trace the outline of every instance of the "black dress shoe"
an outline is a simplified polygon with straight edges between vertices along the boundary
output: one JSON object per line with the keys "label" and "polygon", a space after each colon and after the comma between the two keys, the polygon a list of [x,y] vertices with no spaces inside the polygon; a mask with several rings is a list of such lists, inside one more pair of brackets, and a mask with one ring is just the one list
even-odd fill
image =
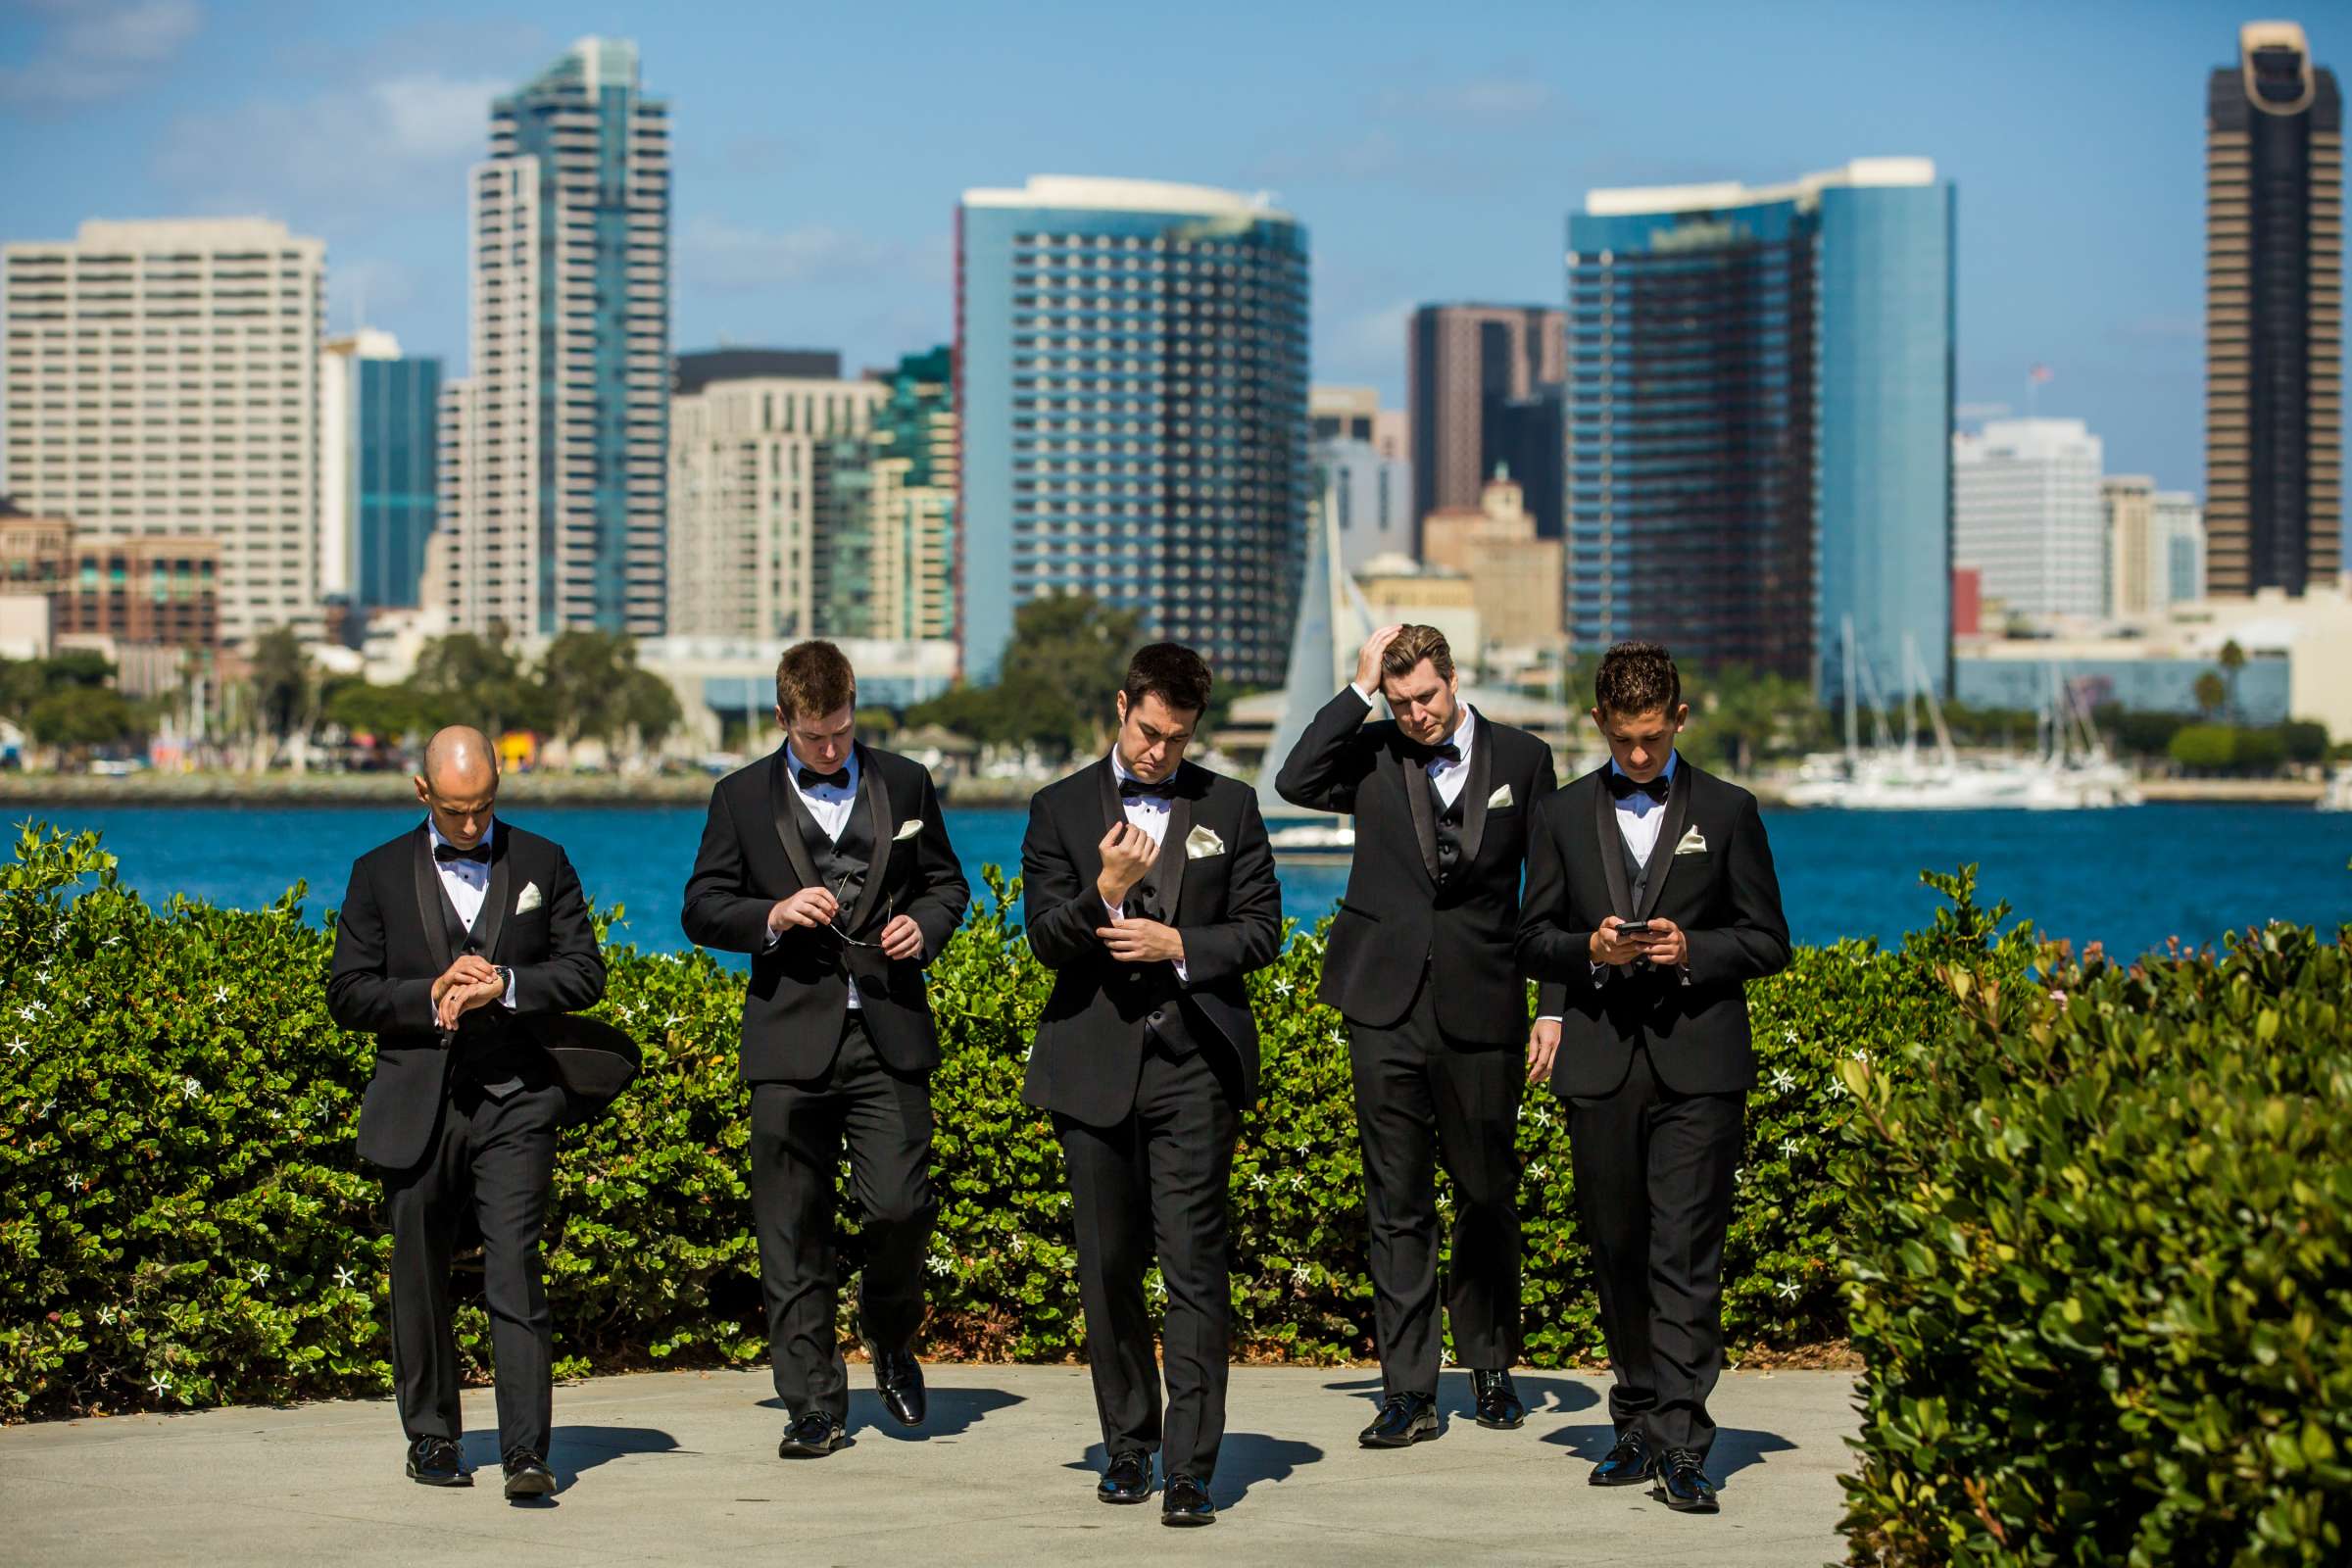
{"label": "black dress shoe", "polygon": [[1359,1434],[1359,1445],[1373,1448],[1398,1448],[1440,1437],[1440,1425],[1433,1396],[1427,1394],[1391,1394],[1376,1419]]}
{"label": "black dress shoe", "polygon": [[1613,1446],[1589,1476],[1589,1485],[1610,1487],[1637,1484],[1654,1477],[1657,1469],[1657,1461],[1641,1429],[1637,1427],[1620,1432]]}
{"label": "black dress shoe", "polygon": [[1711,1514],[1719,1511],[1713,1482],[1704,1474],[1698,1455],[1688,1448],[1667,1449],[1660,1462],[1658,1493],[1672,1509],[1677,1511]]}
{"label": "black dress shoe", "polygon": [[1152,1470],[1149,1455],[1131,1452],[1112,1457],[1097,1488],[1100,1501],[1114,1504],[1137,1504],[1147,1500],[1152,1491]]}
{"label": "black dress shoe", "polygon": [[810,1458],[828,1455],[846,1444],[846,1436],[844,1427],[822,1411],[810,1410],[796,1417],[788,1424],[778,1448],[779,1456],[789,1458]]}
{"label": "black dress shoe", "polygon": [[1517,1394],[1509,1370],[1473,1371],[1477,1425],[1493,1429],[1517,1429],[1524,1424],[1526,1409]]}
{"label": "black dress shoe", "polygon": [[1212,1523],[1215,1517],[1215,1506],[1204,1485],[1191,1476],[1180,1473],[1169,1478],[1163,1494],[1162,1525],[1180,1527],[1203,1526]]}
{"label": "black dress shoe", "polygon": [[472,1475],[465,1468],[461,1446],[455,1441],[434,1437],[419,1437],[409,1446],[406,1462],[406,1476],[421,1484],[444,1487],[471,1487]]}
{"label": "black dress shoe", "polygon": [[924,1422],[927,1411],[926,1390],[920,1364],[909,1349],[886,1351],[870,1348],[876,1386],[885,1407],[894,1420],[905,1427],[918,1427]]}
{"label": "black dress shoe", "polygon": [[505,1496],[510,1499],[552,1495],[557,1490],[557,1479],[540,1454],[527,1448],[517,1448],[505,1456],[503,1463]]}

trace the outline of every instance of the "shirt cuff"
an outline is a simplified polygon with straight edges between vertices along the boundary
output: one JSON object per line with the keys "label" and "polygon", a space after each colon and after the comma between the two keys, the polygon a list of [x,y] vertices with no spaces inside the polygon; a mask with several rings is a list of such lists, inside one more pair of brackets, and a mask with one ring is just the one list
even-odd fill
{"label": "shirt cuff", "polygon": [[1595,961],[1589,960],[1592,981],[1596,988],[1605,981],[1608,965]]}
{"label": "shirt cuff", "polygon": [[1539,1023],[1548,1022],[1558,1023],[1563,1021],[1562,1015],[1541,1015],[1535,1020]]}
{"label": "shirt cuff", "polygon": [[1115,924],[1124,917],[1123,912],[1119,906],[1113,905],[1107,900],[1101,901],[1111,922]]}
{"label": "shirt cuff", "polygon": [[516,993],[517,973],[511,965],[507,970],[508,981],[502,1002],[507,1010],[513,1011],[516,1009]]}
{"label": "shirt cuff", "polygon": [[1351,681],[1348,689],[1352,691],[1364,702],[1368,709],[1373,706],[1374,700],[1372,694],[1368,693],[1359,685]]}

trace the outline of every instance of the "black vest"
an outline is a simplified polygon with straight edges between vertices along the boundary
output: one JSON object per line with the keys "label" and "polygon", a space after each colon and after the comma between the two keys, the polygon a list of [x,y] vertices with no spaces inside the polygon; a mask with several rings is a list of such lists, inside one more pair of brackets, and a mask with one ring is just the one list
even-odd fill
{"label": "black vest", "polygon": [[[537,1083],[541,1076],[532,1071],[537,1050],[512,1033],[513,1018],[501,1002],[464,1013],[452,1045],[455,1069],[493,1100],[502,1102],[524,1087],[526,1077]],[[465,924],[436,869],[435,882],[446,938],[453,956],[483,953],[478,935],[479,913],[472,929]],[[487,910],[488,890],[481,909]]]}
{"label": "black vest", "polygon": [[1438,864],[1437,881],[1441,889],[1447,887],[1462,870],[1462,831],[1464,819],[1464,805],[1468,792],[1468,780],[1466,776],[1450,807],[1445,801],[1434,776],[1424,766],[1422,770],[1434,815],[1434,833]]}
{"label": "black vest", "polygon": [[787,785],[795,823],[821,882],[842,904],[845,920],[849,909],[856,905],[870,870],[874,848],[870,816],[861,794],[853,799],[839,840],[828,837],[797,788]]}

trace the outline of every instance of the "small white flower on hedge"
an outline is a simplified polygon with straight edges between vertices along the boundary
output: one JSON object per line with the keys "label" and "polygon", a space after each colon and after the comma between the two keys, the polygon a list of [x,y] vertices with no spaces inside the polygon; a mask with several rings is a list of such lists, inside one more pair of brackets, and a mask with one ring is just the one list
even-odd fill
{"label": "small white flower on hedge", "polygon": [[1343,1033],[1337,1028],[1328,1033],[1328,1041],[1335,1046],[1344,1046],[1346,1042]]}
{"label": "small white flower on hedge", "polygon": [[1311,1275],[1307,1266],[1302,1263],[1294,1268],[1291,1275],[1291,1280],[1295,1286],[1303,1287],[1310,1283]]}
{"label": "small white flower on hedge", "polygon": [[36,1003],[22,1006],[18,1009],[20,1017],[28,1023],[37,1021],[40,1008],[40,1004]]}
{"label": "small white flower on hedge", "polygon": [[1272,984],[1272,988],[1278,996],[1289,997],[1295,988],[1292,982],[1285,977],[1279,977]]}
{"label": "small white flower on hedge", "polygon": [[1549,1173],[1548,1166],[1542,1162],[1535,1162],[1528,1167],[1528,1174],[1537,1181],[1543,1181],[1548,1178]]}
{"label": "small white flower on hedge", "polygon": [[1799,1040],[1799,1032],[1792,1026],[1785,1030],[1785,1040],[1790,1044],[1797,1044]]}
{"label": "small white flower on hedge", "polygon": [[1800,1139],[1790,1138],[1781,1143],[1780,1150],[1784,1156],[1792,1156],[1800,1151],[1802,1145]]}
{"label": "small white flower on hedge", "polygon": [[17,1056],[24,1056],[30,1054],[24,1041],[21,1038],[12,1038],[8,1047],[9,1054]]}
{"label": "small white flower on hedge", "polygon": [[226,1004],[230,999],[230,990],[224,985],[217,985],[213,994],[215,1002],[220,1004]]}
{"label": "small white flower on hedge", "polygon": [[950,1273],[955,1265],[950,1257],[935,1253],[927,1261],[927,1267],[933,1273],[943,1275]]}
{"label": "small white flower on hedge", "polygon": [[100,1307],[97,1312],[97,1321],[103,1326],[114,1326],[118,1315],[117,1311],[112,1305]]}
{"label": "small white flower on hedge", "polygon": [[267,1283],[270,1272],[266,1264],[256,1264],[249,1273],[255,1285],[259,1286]]}
{"label": "small white flower on hedge", "polygon": [[1261,1171],[1260,1173],[1253,1173],[1250,1180],[1249,1185],[1252,1191],[1264,1191],[1270,1185]]}
{"label": "small white flower on hedge", "polygon": [[1793,1075],[1785,1068],[1775,1071],[1771,1080],[1773,1086],[1777,1091],[1786,1092],[1796,1087],[1797,1081]]}
{"label": "small white flower on hedge", "polygon": [[1294,1173],[1290,1179],[1290,1187],[1293,1192],[1303,1192],[1307,1186],[1306,1178],[1301,1174]]}
{"label": "small white flower on hedge", "polygon": [[1743,1185],[1746,1179],[1746,1172],[1744,1166],[1735,1167],[1734,1175],[1735,1185]]}
{"label": "small white flower on hedge", "polygon": [[182,1079],[181,1088],[184,1097],[191,1100],[198,1098],[202,1093],[202,1085],[194,1076],[187,1076]]}
{"label": "small white flower on hedge", "polygon": [[1835,1097],[1844,1097],[1849,1093],[1841,1080],[1834,1078],[1828,1082],[1828,1090]]}
{"label": "small white flower on hedge", "polygon": [[1869,1054],[1866,1049],[1857,1048],[1848,1053],[1849,1058],[1858,1062],[1867,1063],[1870,1059]]}
{"label": "small white flower on hedge", "polygon": [[152,1393],[159,1396],[168,1393],[172,1386],[172,1381],[168,1375],[158,1374],[152,1380],[149,1386]]}
{"label": "small white flower on hedge", "polygon": [[336,1271],[335,1276],[339,1288],[350,1289],[355,1283],[357,1276],[348,1266],[339,1266]]}
{"label": "small white flower on hedge", "polygon": [[1786,1298],[1793,1300],[1801,1294],[1799,1286],[1793,1280],[1784,1280],[1777,1288],[1778,1294]]}

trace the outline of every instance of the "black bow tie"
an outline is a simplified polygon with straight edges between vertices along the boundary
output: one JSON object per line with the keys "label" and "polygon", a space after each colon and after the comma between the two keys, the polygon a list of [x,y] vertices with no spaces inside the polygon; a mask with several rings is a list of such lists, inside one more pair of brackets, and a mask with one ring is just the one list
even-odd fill
{"label": "black bow tie", "polygon": [[800,785],[805,791],[821,785],[844,790],[849,789],[851,777],[850,771],[846,766],[834,772],[822,773],[805,765],[798,767],[797,778]]}
{"label": "black bow tie", "polygon": [[1450,740],[1432,746],[1416,748],[1416,756],[1421,764],[1426,766],[1433,762],[1459,763],[1462,755],[1459,745]]}
{"label": "black bow tie", "polygon": [[444,863],[463,860],[487,865],[493,857],[490,844],[486,840],[470,848],[461,848],[446,842],[435,844],[433,851],[436,861]]}
{"label": "black bow tie", "polygon": [[1171,800],[1174,793],[1173,776],[1167,779],[1154,782],[1134,778],[1122,779],[1119,784],[1119,794],[1123,800],[1145,797]]}
{"label": "black bow tie", "polygon": [[1670,786],[1669,776],[1663,774],[1646,781],[1637,781],[1622,772],[1612,769],[1607,776],[1607,786],[1613,798],[1622,801],[1637,793],[1647,795],[1653,802],[1664,803],[1668,798]]}

